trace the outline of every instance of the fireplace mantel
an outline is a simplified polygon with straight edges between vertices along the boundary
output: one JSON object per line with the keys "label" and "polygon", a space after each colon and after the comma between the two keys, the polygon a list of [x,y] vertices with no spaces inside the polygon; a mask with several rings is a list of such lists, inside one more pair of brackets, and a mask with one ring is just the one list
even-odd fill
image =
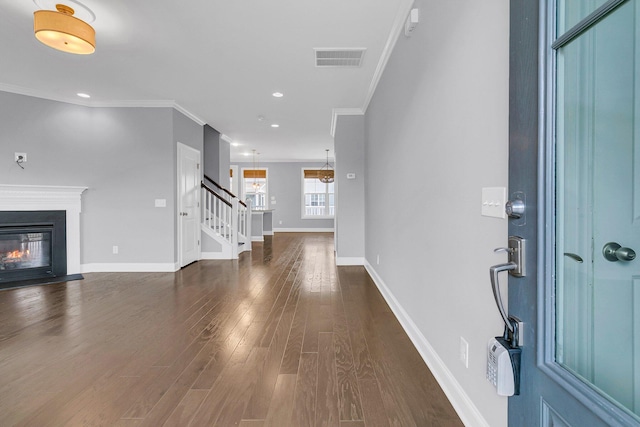
{"label": "fireplace mantel", "polygon": [[88,187],[64,186],[9,185],[0,184],[0,211],[26,211],[49,210],[66,210],[67,248],[67,274],[79,274],[81,269],[80,264],[80,229],[81,195]]}

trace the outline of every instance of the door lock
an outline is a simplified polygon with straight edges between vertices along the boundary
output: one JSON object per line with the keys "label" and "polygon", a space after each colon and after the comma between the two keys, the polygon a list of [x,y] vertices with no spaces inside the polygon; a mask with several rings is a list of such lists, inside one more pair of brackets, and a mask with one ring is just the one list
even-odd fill
{"label": "door lock", "polygon": [[510,275],[517,277],[521,277],[525,276],[525,239],[518,236],[509,236],[508,241],[508,247],[496,248],[494,252],[508,252],[508,262],[490,267],[490,277],[494,298],[499,311],[505,323],[506,328],[512,333],[514,332],[514,326],[507,315],[500,294],[498,274],[503,271],[508,271]]}
{"label": "door lock", "polygon": [[526,273],[524,252],[525,254],[525,239],[518,236],[509,236],[508,243],[508,247],[496,248],[494,252],[508,252],[508,262],[514,264],[516,267],[508,269],[510,274],[516,277],[523,277]]}
{"label": "door lock", "polygon": [[604,258],[611,262],[624,261],[631,261],[636,258],[636,254],[634,250],[630,248],[624,247],[617,243],[613,242],[608,242],[603,248],[603,254]]}
{"label": "door lock", "polygon": [[505,207],[505,211],[507,215],[511,218],[518,219],[522,217],[525,211],[525,204],[523,200],[519,199],[513,199],[515,200],[510,200],[506,202]]}

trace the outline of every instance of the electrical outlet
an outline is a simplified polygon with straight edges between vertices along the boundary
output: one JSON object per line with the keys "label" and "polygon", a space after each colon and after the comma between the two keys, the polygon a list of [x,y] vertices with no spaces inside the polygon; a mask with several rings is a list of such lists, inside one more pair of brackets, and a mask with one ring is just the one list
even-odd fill
{"label": "electrical outlet", "polygon": [[27,154],[25,153],[14,152],[14,161],[18,162],[19,161],[23,163],[27,162]]}
{"label": "electrical outlet", "polygon": [[459,357],[460,361],[464,364],[467,369],[468,367],[468,342],[462,337],[460,337],[460,352]]}

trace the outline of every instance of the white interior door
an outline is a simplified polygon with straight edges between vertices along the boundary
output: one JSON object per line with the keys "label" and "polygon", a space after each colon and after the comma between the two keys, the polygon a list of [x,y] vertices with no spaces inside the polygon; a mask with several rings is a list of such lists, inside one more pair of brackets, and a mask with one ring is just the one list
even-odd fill
{"label": "white interior door", "polygon": [[201,152],[178,142],[178,201],[179,259],[180,268],[200,259],[200,199],[200,153]]}

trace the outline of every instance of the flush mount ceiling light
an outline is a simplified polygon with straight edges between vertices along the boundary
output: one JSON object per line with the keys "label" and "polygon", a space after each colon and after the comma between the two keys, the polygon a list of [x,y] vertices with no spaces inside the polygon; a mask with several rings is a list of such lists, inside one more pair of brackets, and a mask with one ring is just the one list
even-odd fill
{"label": "flush mount ceiling light", "polygon": [[280,92],[274,92],[272,95],[273,97],[280,98],[284,96],[284,94]]}
{"label": "flush mount ceiling light", "polygon": [[330,164],[329,163],[328,159],[329,149],[326,149],[326,153],[327,159],[326,163],[320,170],[318,176],[318,178],[321,182],[326,183],[333,183],[334,181],[334,171]]}
{"label": "flush mount ceiling light", "polygon": [[73,16],[76,10],[64,4],[55,4],[56,11],[50,10],[39,10],[34,13],[34,29],[35,37],[44,44],[55,49],[69,53],[76,54],[92,54],[95,50],[95,31],[92,26],[80,19]]}

